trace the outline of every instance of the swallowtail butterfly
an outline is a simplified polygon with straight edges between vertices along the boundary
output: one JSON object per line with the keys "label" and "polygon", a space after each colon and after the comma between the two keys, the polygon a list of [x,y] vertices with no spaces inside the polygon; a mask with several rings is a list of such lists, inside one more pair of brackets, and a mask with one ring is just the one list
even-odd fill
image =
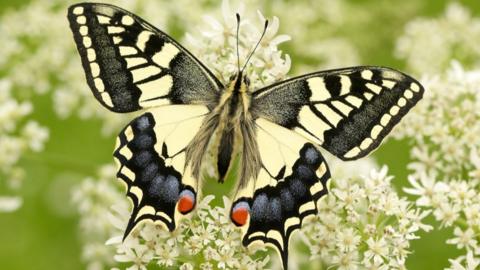
{"label": "swallowtail butterfly", "polygon": [[114,155],[118,165],[118,177],[127,184],[127,196],[133,201],[133,210],[125,232],[125,237],[142,221],[153,221],[173,231],[181,218],[192,211],[198,201],[203,172],[214,166],[216,178],[222,183],[235,162],[238,167],[236,178],[237,182],[230,214],[233,223],[242,228],[244,246],[257,242],[273,246],[281,256],[284,268],[287,267],[289,238],[294,231],[300,228],[305,217],[316,214],[319,200],[327,193],[327,183],[330,177],[329,169],[319,149],[323,148],[343,160],[355,160],[372,152],[407,112],[421,99],[424,89],[416,80],[398,71],[386,67],[362,66],[316,72],[276,83],[260,89],[250,89],[248,77],[241,68],[224,86],[204,64],[169,36],[134,14],[112,5],[91,3],[82,3],[71,6],[68,11],[68,18],[86,75],[87,82],[97,100],[109,110],[120,113],[143,110],[142,114],[127,125],[119,134]]}

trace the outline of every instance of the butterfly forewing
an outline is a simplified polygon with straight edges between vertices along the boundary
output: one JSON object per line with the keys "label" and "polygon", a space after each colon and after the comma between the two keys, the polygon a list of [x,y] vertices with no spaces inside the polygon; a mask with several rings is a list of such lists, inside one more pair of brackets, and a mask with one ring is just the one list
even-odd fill
{"label": "butterfly forewing", "polygon": [[414,79],[400,72],[388,68],[376,67],[354,67],[342,69],[317,72],[288,80],[256,91],[253,95],[252,112],[255,116],[264,118],[302,134],[313,142],[317,143],[341,159],[348,160],[356,159],[368,154],[376,148],[390,131],[400,120],[421,98],[423,94],[423,87]]}
{"label": "butterfly forewing", "polygon": [[97,4],[83,3],[69,7],[68,17],[86,75],[87,81],[95,96],[104,106],[113,111],[120,112],[130,112],[144,108],[170,104],[203,104],[212,108],[215,104],[218,95],[223,86],[199,61],[180,45],[167,35],[133,14],[117,7],[105,4]]}

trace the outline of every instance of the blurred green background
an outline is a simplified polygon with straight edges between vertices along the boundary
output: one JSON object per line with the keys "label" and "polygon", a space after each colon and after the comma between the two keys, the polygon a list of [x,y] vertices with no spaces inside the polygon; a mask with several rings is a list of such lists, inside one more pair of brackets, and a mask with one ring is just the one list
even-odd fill
{"label": "blurred green background", "polygon": [[[85,177],[95,175],[98,166],[112,162],[111,150],[114,144],[114,137],[100,136],[101,122],[97,120],[84,121],[74,116],[64,120],[59,119],[54,112],[51,97],[47,95],[37,95],[32,101],[36,109],[32,115],[39,123],[50,128],[50,138],[43,153],[37,154],[28,154],[23,157],[20,165],[26,169],[26,180],[20,191],[25,203],[17,212],[0,214],[0,269],[84,269],[85,265],[81,261],[81,249],[78,231],[78,218],[75,213],[75,207],[71,203],[71,188]],[[370,14],[377,19],[367,20],[361,16],[352,19],[351,28],[339,33],[357,47],[363,64],[390,66],[399,69],[404,68],[404,63],[393,57],[394,44],[397,37],[403,33],[405,23],[416,17],[435,17],[443,13],[448,2],[443,0],[409,0],[405,1],[379,0],[350,0],[352,6],[362,14]],[[417,241],[413,241],[413,254],[409,256],[407,263],[409,269],[441,269],[448,266],[447,258],[457,257],[459,251],[445,244],[449,231],[435,230]],[[402,195],[401,187],[407,185],[408,142],[390,140],[374,154],[379,164],[387,164],[395,178],[394,183]],[[15,9],[29,4],[29,1],[4,1],[0,1],[0,16],[8,9]],[[469,8],[474,16],[480,16],[480,1],[476,0],[457,1]],[[297,59],[295,48],[287,43],[282,48],[291,55],[294,72],[296,62],[309,59]],[[380,12],[384,6],[393,6],[399,10],[406,10],[400,15]],[[281,24],[288,24],[288,18],[279,17]],[[178,33],[172,33],[177,38],[181,36],[183,29],[179,29]],[[64,36],[65,39],[73,40],[71,36]],[[290,34],[280,29],[280,33]],[[85,83],[85,92],[89,90]],[[68,27],[66,19],[64,27]],[[432,218],[428,222],[435,223]],[[4,193],[1,186],[0,193]]]}

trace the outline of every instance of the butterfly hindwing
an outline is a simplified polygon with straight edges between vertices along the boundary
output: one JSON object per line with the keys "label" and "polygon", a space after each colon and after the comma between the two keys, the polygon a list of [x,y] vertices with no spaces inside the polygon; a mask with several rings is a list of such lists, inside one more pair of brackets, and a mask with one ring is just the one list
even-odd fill
{"label": "butterfly hindwing", "polygon": [[[145,113],[132,121],[118,136],[116,149],[114,153],[118,166],[117,176],[127,185],[127,194],[133,203],[133,209],[131,217],[125,232],[125,238],[140,221],[147,220],[158,222],[172,232],[176,226],[176,220],[193,209],[197,198],[198,181],[191,176],[190,167],[185,163],[186,153],[186,148],[195,135],[195,131],[199,129],[208,110],[204,105],[172,105],[157,108]],[[180,200],[184,198],[183,204],[179,206]]]}
{"label": "butterfly hindwing", "polygon": [[117,112],[129,112],[151,107],[169,104],[203,104],[212,108],[223,86],[207,68],[185,49],[170,37],[135,15],[120,8],[106,4],[82,3],[69,7],[68,17],[77,47],[80,54],[88,83],[97,100],[110,110]]}
{"label": "butterfly hindwing", "polygon": [[252,99],[252,113],[258,117],[262,117],[283,126],[296,131],[312,141],[319,144],[333,154],[344,160],[352,160],[365,156],[376,148],[390,131],[400,120],[421,98],[423,94],[423,87],[414,79],[398,71],[388,68],[364,66],[318,72],[298,77],[266,87],[255,92]]}
{"label": "butterfly hindwing", "polygon": [[[317,204],[321,197],[327,194],[327,186],[330,175],[327,165],[317,147],[298,134],[264,119],[256,119],[256,138],[262,166],[257,177],[249,181],[243,186],[239,187],[232,205],[231,214],[232,221],[237,225],[242,226],[243,232],[243,243],[246,247],[257,242],[272,246],[280,255],[284,268],[287,269],[288,261],[288,247],[291,234],[301,227],[303,219],[317,213]],[[243,209],[248,209],[249,215],[248,223],[242,225],[240,220]]]}

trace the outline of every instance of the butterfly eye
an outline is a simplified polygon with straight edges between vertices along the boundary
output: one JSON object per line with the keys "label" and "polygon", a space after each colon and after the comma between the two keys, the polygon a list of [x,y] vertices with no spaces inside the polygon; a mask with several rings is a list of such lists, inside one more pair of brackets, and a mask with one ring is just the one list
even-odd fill
{"label": "butterfly eye", "polygon": [[236,77],[235,73],[234,75],[233,73],[229,78],[230,81],[233,81]]}

